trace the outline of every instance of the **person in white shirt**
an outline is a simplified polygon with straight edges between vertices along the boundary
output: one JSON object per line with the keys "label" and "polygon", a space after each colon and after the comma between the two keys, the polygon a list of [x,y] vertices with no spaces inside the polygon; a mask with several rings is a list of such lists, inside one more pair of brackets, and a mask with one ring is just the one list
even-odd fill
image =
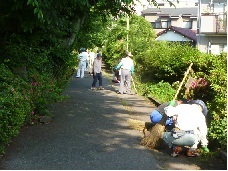
{"label": "person in white shirt", "polygon": [[184,147],[189,147],[187,153],[188,156],[196,156],[198,155],[197,150],[198,144],[201,143],[201,146],[206,150],[204,151],[208,151],[207,144],[208,146],[207,133],[207,128],[206,119],[203,113],[202,112],[202,107],[196,104],[181,104],[175,107],[171,106],[168,106],[165,110],[166,115],[173,118],[174,124],[175,122],[176,131],[167,132],[163,132],[162,139],[168,144],[169,148],[173,148],[173,150],[171,156],[175,157],[176,156],[180,154],[183,150]]}
{"label": "person in white shirt", "polygon": [[131,79],[132,79],[131,77],[134,71],[134,64],[132,59],[130,58],[134,55],[131,54],[131,52],[127,52],[126,54],[127,56],[121,60],[119,64],[116,66],[116,70],[119,70],[120,68],[120,83],[119,90],[118,94],[123,94],[124,92],[124,84],[126,87],[126,94],[131,94]]}
{"label": "person in white shirt", "polygon": [[99,88],[97,89],[101,90],[105,89],[102,87],[102,67],[101,69],[102,63],[102,58],[101,54],[98,53],[96,58],[94,59],[93,68],[93,73],[94,77],[93,75],[93,80],[91,89],[93,90],[95,89],[97,80],[99,80]]}
{"label": "person in white shirt", "polygon": [[81,52],[78,56],[79,62],[77,73],[76,78],[84,78],[84,73],[86,69],[86,64],[88,60],[88,54],[83,47],[82,49],[81,47]]}
{"label": "person in white shirt", "polygon": [[89,65],[88,68],[90,76],[91,75],[92,75],[93,70],[92,72],[93,66],[93,64],[95,57],[96,54],[92,51],[90,51],[89,54],[89,63],[88,61]]}

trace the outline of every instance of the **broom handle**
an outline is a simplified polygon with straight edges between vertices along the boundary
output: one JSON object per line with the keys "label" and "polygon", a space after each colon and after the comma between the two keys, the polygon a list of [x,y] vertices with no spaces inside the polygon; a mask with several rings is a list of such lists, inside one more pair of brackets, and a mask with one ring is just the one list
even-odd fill
{"label": "broom handle", "polygon": [[185,75],[180,85],[179,86],[179,87],[173,99],[174,102],[177,97],[177,95],[178,95],[181,88],[187,76],[190,71],[193,64],[192,62],[189,67],[188,68],[188,69],[185,73]]}
{"label": "broom handle", "polygon": [[137,90],[133,79],[133,76],[131,76],[131,78],[135,91],[136,95],[137,94]]}

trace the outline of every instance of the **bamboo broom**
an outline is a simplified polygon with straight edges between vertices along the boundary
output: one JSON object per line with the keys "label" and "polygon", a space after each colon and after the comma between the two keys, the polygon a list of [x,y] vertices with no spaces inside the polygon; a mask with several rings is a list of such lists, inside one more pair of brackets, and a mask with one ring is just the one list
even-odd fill
{"label": "bamboo broom", "polygon": [[137,90],[135,84],[133,77],[131,76],[132,83],[135,91],[135,94],[137,94]]}
{"label": "bamboo broom", "polygon": [[[142,139],[140,144],[148,147],[152,149],[159,149],[161,147],[162,141],[161,137],[165,129],[165,122],[167,118],[167,115],[164,114],[160,122],[159,122],[153,127],[152,128],[149,136],[145,137]],[[185,75],[173,99],[170,104],[172,106],[173,106],[181,88],[186,78],[190,71],[193,64],[192,62],[185,73]]]}

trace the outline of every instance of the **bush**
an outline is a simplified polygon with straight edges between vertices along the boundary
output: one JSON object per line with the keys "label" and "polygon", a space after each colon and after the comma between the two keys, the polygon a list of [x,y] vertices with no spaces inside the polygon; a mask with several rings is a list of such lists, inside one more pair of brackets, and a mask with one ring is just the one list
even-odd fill
{"label": "bush", "polygon": [[182,45],[177,43],[173,44],[165,42],[154,42],[151,48],[144,52],[145,53],[136,54],[136,69],[135,76],[140,83],[136,86],[141,89],[143,94],[154,97],[160,102],[169,101],[174,97],[175,92],[183,78],[185,73],[191,62],[193,63],[192,70],[189,75],[197,81],[190,86],[189,93],[187,93],[185,85],[187,81],[187,78],[179,93],[177,98],[200,99],[205,102],[209,110],[207,121],[208,121],[208,138],[210,147],[221,148],[225,150],[227,149],[227,112],[226,108],[227,102],[227,71],[226,52],[219,55],[206,54],[202,53],[188,45]]}
{"label": "bush", "polygon": [[14,74],[3,64],[1,64],[0,67],[0,87],[2,91],[0,93],[0,153],[3,153],[5,145],[9,143],[11,141],[12,137],[14,137],[18,134],[21,127],[24,123],[29,117],[29,115],[32,115],[32,109],[30,101],[30,97],[31,98],[29,93],[32,87],[19,77],[14,76]]}
{"label": "bush", "polygon": [[175,94],[175,90],[173,88],[169,83],[161,81],[161,82],[154,84],[142,84],[141,87],[142,89],[139,91],[143,92],[144,96],[157,100],[161,103],[167,102],[172,100]]}

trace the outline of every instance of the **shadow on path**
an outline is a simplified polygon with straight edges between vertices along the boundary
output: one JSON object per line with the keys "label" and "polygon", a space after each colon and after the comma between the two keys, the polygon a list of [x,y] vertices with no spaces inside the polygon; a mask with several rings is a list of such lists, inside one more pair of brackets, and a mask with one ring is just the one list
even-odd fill
{"label": "shadow on path", "polygon": [[210,167],[205,167],[195,158],[189,158],[185,156],[172,157],[165,151],[150,150],[145,147],[140,145],[140,139],[142,135],[141,131],[135,130],[130,128],[127,121],[133,119],[149,122],[149,115],[155,107],[150,101],[138,95],[121,95],[115,94],[119,86],[111,83],[112,75],[108,74],[104,77],[103,82],[104,90],[90,90],[92,82],[92,77],[86,71],[85,78],[76,78],[73,76],[69,86],[63,94],[70,97],[66,101],[56,103],[50,106],[50,110],[54,116],[53,123],[24,127],[18,137],[14,138],[13,141],[7,148],[5,156],[1,158],[0,165],[0,170],[166,170],[196,170],[205,169],[209,171]]}
{"label": "shadow on path", "polygon": [[[116,92],[115,86],[111,85],[109,80],[104,78],[103,83],[105,90],[89,90],[92,83],[92,77],[86,72],[86,77],[82,79],[73,77],[71,82],[64,94],[70,97],[64,102],[55,103],[49,107],[54,116],[53,122],[45,125],[44,124],[27,127],[24,127],[18,137],[13,139],[13,141],[7,149],[5,156],[1,158],[1,169],[10,170],[29,170],[47,170],[51,169],[76,170],[83,169],[104,170],[126,170],[130,170],[137,169],[142,170],[149,169],[156,170],[161,168],[152,155],[151,151],[139,145],[140,139],[140,135],[139,131],[133,130],[128,127],[127,120],[130,118],[129,111],[122,103]],[[132,98],[137,107],[137,99]],[[143,114],[148,116],[148,113]]]}

